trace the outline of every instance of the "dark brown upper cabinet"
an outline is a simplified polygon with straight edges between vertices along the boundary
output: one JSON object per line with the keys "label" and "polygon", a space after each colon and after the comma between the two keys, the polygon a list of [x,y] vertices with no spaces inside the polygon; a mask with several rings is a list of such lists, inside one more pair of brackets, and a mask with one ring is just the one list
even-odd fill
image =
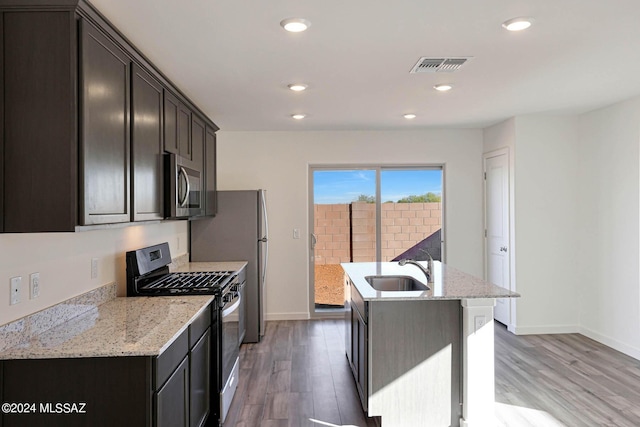
{"label": "dark brown upper cabinet", "polygon": [[80,102],[82,111],[81,118],[81,156],[80,160],[81,172],[81,225],[88,225],[125,222],[130,221],[130,154],[129,123],[130,73],[131,59],[99,30],[85,21],[81,21],[81,67],[80,71],[82,94]]}
{"label": "dark brown upper cabinet", "polygon": [[77,226],[162,219],[162,151],[173,152],[197,163],[203,161],[194,150],[192,132],[192,113],[207,127],[217,131],[217,126],[203,115],[157,68],[85,0],[0,0],[0,154],[0,232],[74,231]]}
{"label": "dark brown upper cabinet", "polygon": [[215,216],[217,212],[217,203],[216,190],[217,186],[216,177],[216,135],[215,130],[207,126],[205,136],[205,143],[204,168],[206,196],[205,197],[205,216]]}
{"label": "dark brown upper cabinet", "polygon": [[163,163],[162,159],[163,151],[163,89],[160,83],[147,72],[135,63],[132,68],[132,164],[133,182],[132,189],[133,221],[156,220],[163,218]]}
{"label": "dark brown upper cabinet", "polygon": [[191,123],[191,111],[174,95],[169,90],[164,90],[164,148],[166,152],[173,153],[187,159],[192,160]]}

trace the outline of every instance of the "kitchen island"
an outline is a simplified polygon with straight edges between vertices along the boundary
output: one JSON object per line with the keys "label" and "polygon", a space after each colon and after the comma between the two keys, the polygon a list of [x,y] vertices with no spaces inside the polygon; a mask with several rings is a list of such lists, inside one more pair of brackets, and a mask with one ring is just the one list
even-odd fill
{"label": "kitchen island", "polygon": [[[378,263],[344,263],[348,308],[346,316],[347,324],[346,345],[347,355],[357,386],[363,408],[369,417],[380,417],[383,427],[440,426],[479,426],[492,425],[494,401],[493,309],[496,298],[512,298],[520,295],[438,262],[433,262],[433,283],[428,283],[425,274],[415,265],[400,266],[394,262]],[[404,282],[414,284],[414,290],[376,290],[372,285],[373,279],[395,277]]]}

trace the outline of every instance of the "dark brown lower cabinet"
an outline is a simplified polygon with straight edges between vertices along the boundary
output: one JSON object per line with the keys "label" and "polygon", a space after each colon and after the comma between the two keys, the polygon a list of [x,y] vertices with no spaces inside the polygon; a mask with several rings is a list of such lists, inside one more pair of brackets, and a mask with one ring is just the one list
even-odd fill
{"label": "dark brown lower cabinet", "polygon": [[[115,426],[156,427],[203,427],[211,411],[211,379],[217,360],[211,356],[215,354],[211,334],[211,310],[207,309],[159,356],[5,360],[0,362],[0,403],[12,405],[0,412],[0,427],[111,427]],[[217,413],[212,415],[217,420]]]}
{"label": "dark brown lower cabinet", "polygon": [[189,360],[186,356],[176,370],[157,393],[156,400],[157,407],[156,412],[157,416],[156,427],[164,427],[189,426]]}
{"label": "dark brown lower cabinet", "polygon": [[210,373],[211,361],[211,334],[209,329],[191,350],[189,359],[190,363],[190,409],[189,407],[190,418],[189,427],[199,427],[203,426],[210,412],[211,394],[211,377]]}

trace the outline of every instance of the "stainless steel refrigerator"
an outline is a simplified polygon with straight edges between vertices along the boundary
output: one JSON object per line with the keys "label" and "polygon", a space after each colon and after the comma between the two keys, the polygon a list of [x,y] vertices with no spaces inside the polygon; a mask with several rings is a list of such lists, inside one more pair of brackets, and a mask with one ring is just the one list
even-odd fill
{"label": "stainless steel refrigerator", "polygon": [[243,343],[258,343],[265,332],[264,294],[268,254],[268,228],[265,190],[244,190],[240,191],[217,191],[218,211],[215,217],[191,221],[190,228],[190,258],[192,262],[211,261],[247,261],[245,296],[245,321],[246,329]]}

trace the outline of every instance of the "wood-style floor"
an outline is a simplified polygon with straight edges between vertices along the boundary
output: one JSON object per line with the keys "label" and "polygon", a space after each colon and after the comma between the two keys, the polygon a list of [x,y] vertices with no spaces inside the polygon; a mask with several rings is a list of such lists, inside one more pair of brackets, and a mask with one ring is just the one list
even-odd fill
{"label": "wood-style floor", "polygon": [[[640,426],[640,362],[578,334],[519,336],[508,333],[502,325],[496,323],[496,413],[499,426],[518,427]],[[344,322],[340,320],[268,321],[265,338],[260,344],[242,345],[240,357],[240,378],[237,391],[224,427],[303,427],[341,426],[374,427],[375,423],[364,416],[344,352]]]}

